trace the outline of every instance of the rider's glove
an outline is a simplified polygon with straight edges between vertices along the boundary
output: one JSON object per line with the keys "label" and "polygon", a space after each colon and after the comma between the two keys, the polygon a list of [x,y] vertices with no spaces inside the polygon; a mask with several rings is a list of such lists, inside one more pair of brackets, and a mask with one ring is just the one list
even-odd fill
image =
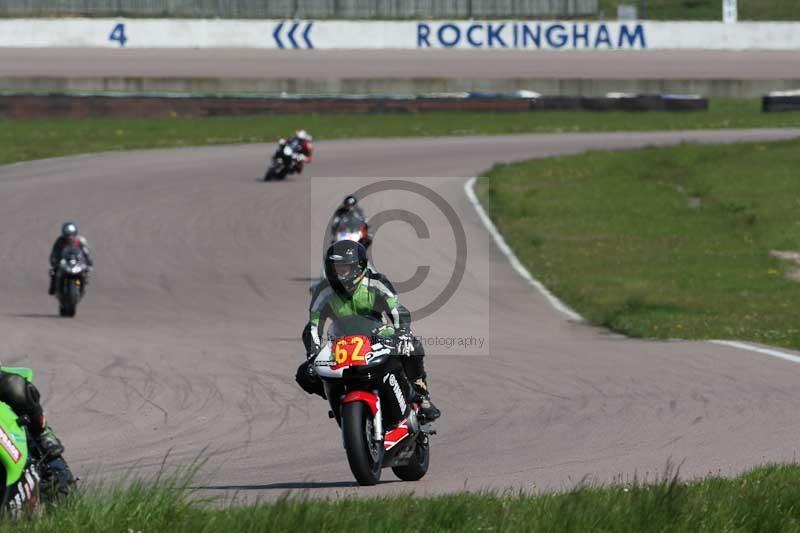
{"label": "rider's glove", "polygon": [[310,359],[309,361],[310,364],[307,365],[306,371],[309,378],[317,380],[317,373],[315,368],[313,364],[312,365]]}
{"label": "rider's glove", "polygon": [[375,334],[379,337],[389,337],[394,336],[396,332],[394,328],[390,326],[383,326],[376,329]]}
{"label": "rider's glove", "polygon": [[308,360],[312,359],[318,355],[321,349],[319,346],[313,346],[313,348],[306,355],[307,360]]}
{"label": "rider's glove", "polygon": [[398,337],[398,349],[399,353],[406,356],[410,356],[413,351],[413,337],[409,334],[403,334]]}

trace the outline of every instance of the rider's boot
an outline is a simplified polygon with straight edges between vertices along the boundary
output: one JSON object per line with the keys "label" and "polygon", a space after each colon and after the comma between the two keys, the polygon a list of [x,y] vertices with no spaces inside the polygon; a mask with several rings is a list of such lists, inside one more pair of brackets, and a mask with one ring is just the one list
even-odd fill
{"label": "rider's boot", "polygon": [[419,412],[423,419],[428,422],[435,420],[441,416],[441,412],[431,401],[429,395],[427,384],[424,378],[418,378],[413,384],[416,393],[417,393],[420,406]]}
{"label": "rider's boot", "polygon": [[50,426],[45,426],[37,439],[42,451],[42,462],[41,469],[43,490],[46,495],[52,497],[66,496],[72,489],[75,483],[75,479],[69,467],[63,458],[64,446],[57,437]]}
{"label": "rider's boot", "polygon": [[51,270],[50,273],[50,283],[48,291],[48,294],[52,296],[53,295],[55,294],[56,285],[55,284],[55,272]]}
{"label": "rider's boot", "polygon": [[38,438],[38,442],[42,450],[43,459],[47,461],[48,460],[53,459],[62,455],[64,451],[64,446],[57,437],[50,426],[46,425],[39,435]]}

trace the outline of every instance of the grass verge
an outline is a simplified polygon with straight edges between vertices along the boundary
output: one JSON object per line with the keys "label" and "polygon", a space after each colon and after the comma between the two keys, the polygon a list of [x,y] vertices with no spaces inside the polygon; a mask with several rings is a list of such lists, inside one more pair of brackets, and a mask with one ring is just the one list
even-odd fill
{"label": "grass verge", "polygon": [[271,142],[301,126],[310,131],[318,140],[347,138],[568,132],[585,132],[772,127],[800,127],[800,113],[763,114],[758,100],[713,99],[709,111],[693,112],[608,112],[438,113],[363,115],[269,115],[246,117],[139,119],[121,118],[42,120],[0,120],[0,163],[4,163],[58,156],[116,150],[259,142]]}
{"label": "grass verge", "polygon": [[189,489],[188,478],[130,485],[126,488],[91,490],[32,520],[0,522],[0,532],[23,531],[33,533],[107,531],[119,532],[304,531],[338,532],[411,531],[579,531],[638,532],[661,531],[788,531],[800,528],[800,511],[796,503],[800,497],[800,466],[765,466],[730,480],[714,477],[685,484],[669,476],[651,485],[635,482],[602,487],[585,486],[557,494],[532,495],[489,493],[469,493],[422,498],[410,495],[359,499],[319,500],[285,497],[273,502],[244,505],[209,505]]}
{"label": "grass verge", "polygon": [[706,339],[711,338],[740,339],[800,349],[800,328],[796,315],[800,283],[786,279],[797,272],[797,264],[774,257],[772,251],[800,251],[800,141],[765,144],[687,145],[620,152],[591,152],[583,155],[530,161],[493,169],[478,182],[478,193],[491,217],[524,264],[558,296],[591,321],[634,337]]}

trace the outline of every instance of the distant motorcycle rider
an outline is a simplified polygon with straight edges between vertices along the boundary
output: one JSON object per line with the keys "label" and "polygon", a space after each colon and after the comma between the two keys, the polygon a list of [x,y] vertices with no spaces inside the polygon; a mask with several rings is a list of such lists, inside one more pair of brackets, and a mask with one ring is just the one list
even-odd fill
{"label": "distant motorcycle rider", "polygon": [[344,199],[339,207],[335,211],[333,217],[332,227],[335,227],[338,223],[342,216],[350,214],[366,222],[366,218],[362,209],[358,204],[357,198],[353,195],[347,195]]}
{"label": "distant motorcycle rider", "polygon": [[273,157],[273,159],[280,156],[284,147],[288,145],[293,148],[296,154],[296,160],[294,166],[295,173],[301,174],[305,163],[311,163],[313,156],[313,137],[302,129],[297,131],[290,139],[282,138],[278,141],[278,148]]}
{"label": "distant motorcycle rider", "polygon": [[372,240],[372,236],[366,221],[366,217],[362,209],[358,204],[357,198],[353,195],[347,195],[344,199],[341,205],[335,210],[332,221],[331,228],[331,232],[334,233],[342,220],[349,216],[359,220],[364,223],[367,229],[367,235],[359,242],[367,248],[371,245]]}
{"label": "distant motorcycle rider", "polygon": [[320,286],[314,293],[309,311],[310,318],[302,334],[307,359],[297,370],[296,381],[308,394],[317,394],[324,397],[324,389],[312,366],[313,360],[322,347],[321,335],[326,321],[354,315],[370,316],[382,320],[387,327],[393,328],[401,352],[408,356],[403,359],[404,370],[412,383],[420,403],[420,414],[429,421],[439,417],[441,413],[430,400],[424,365],[425,352],[421,343],[411,333],[410,314],[407,309],[400,305],[395,290],[386,277],[369,269],[366,249],[360,243],[344,240],[330,245],[325,256],[325,271],[327,283]]}
{"label": "distant motorcycle rider", "polygon": [[84,285],[88,285],[88,272],[92,271],[93,262],[87,240],[81,235],[79,235],[77,225],[73,222],[67,222],[62,225],[61,235],[58,237],[53,245],[50,256],[50,286],[48,292],[49,295],[54,295],[56,288],[57,266],[65,250],[70,248],[80,250],[84,257],[88,267],[87,272],[84,276]]}
{"label": "distant motorcycle rider", "polygon": [[61,491],[75,482],[73,475],[63,458],[64,447],[46,421],[43,409],[40,403],[40,394],[36,386],[21,376],[14,373],[4,371],[0,367],[0,400],[8,405],[16,414],[20,415],[20,423],[26,426],[31,436],[41,451],[41,459],[44,464],[43,481],[45,485],[60,485]]}

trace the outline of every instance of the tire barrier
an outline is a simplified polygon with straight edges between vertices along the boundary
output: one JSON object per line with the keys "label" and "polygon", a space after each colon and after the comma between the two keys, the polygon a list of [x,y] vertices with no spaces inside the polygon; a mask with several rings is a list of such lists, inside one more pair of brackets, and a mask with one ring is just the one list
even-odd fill
{"label": "tire barrier", "polygon": [[769,112],[800,111],[800,90],[784,91],[772,92],[762,97],[762,112]]}

